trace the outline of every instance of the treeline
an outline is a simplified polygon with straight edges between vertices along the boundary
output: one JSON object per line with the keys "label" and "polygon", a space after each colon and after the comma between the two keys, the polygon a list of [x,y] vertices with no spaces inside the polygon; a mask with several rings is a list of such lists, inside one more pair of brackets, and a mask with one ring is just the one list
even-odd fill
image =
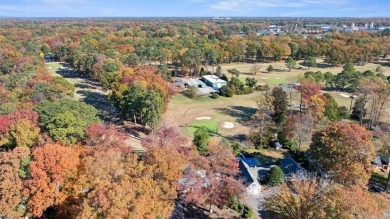
{"label": "treeline", "polygon": [[[1,62],[0,71],[4,74],[9,73],[21,58],[28,56],[37,57],[42,51],[41,55],[54,54],[59,60],[69,62],[77,73],[99,78],[103,72],[111,71],[125,64],[129,65],[166,64],[171,63],[180,68],[184,74],[199,74],[201,64],[214,65],[233,62],[248,62],[286,59],[290,57],[296,60],[303,60],[309,57],[323,57],[328,64],[334,66],[342,65],[351,62],[371,62],[383,59],[390,53],[390,43],[389,36],[386,32],[374,34],[360,32],[345,34],[328,34],[320,37],[312,36],[305,38],[301,35],[257,36],[256,31],[260,26],[254,21],[248,24],[216,22],[202,22],[194,20],[164,22],[140,21],[97,21],[86,22],[60,21],[47,22],[10,21],[4,22],[3,27],[0,31],[0,45]],[[235,34],[244,30],[247,35],[243,37]]]}

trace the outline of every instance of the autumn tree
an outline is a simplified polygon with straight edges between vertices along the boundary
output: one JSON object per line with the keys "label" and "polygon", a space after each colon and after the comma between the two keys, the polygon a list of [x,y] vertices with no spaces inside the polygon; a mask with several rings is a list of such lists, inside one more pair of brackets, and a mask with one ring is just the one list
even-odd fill
{"label": "autumn tree", "polygon": [[121,147],[125,145],[125,141],[130,137],[129,135],[124,133],[124,132],[119,131],[117,127],[113,125],[106,126],[102,124],[93,124],[89,126],[88,126],[85,131],[85,146],[90,147]]}
{"label": "autumn tree", "polygon": [[289,183],[282,185],[279,193],[266,198],[265,204],[264,206],[267,210],[272,212],[283,218],[299,219],[308,218],[323,218],[326,214],[326,195],[332,188],[332,183],[328,180],[318,179],[314,176],[308,175],[306,176],[293,176]]}
{"label": "autumn tree", "polygon": [[111,217],[134,218],[150,217],[153,218],[163,217],[161,218],[169,217],[174,207],[174,201],[177,197],[178,181],[182,176],[182,172],[185,158],[181,148],[182,138],[172,129],[166,127],[157,130],[152,135],[147,137],[144,145],[146,149],[144,156],[142,158],[132,151],[131,147],[123,145],[122,146],[112,145],[88,147],[85,154],[82,159],[83,167],[79,172],[79,176],[73,185],[73,191],[80,195],[82,203],[78,212],[76,212],[78,218],[92,217],[113,218]]}
{"label": "autumn tree", "polygon": [[308,104],[308,108],[309,112],[313,117],[315,120],[315,122],[321,121],[322,117],[323,118],[326,105],[326,101],[327,101],[325,96],[321,94],[316,94],[310,98],[310,100]]}
{"label": "autumn tree", "polygon": [[345,186],[337,185],[327,196],[328,200],[331,204],[328,210],[332,214],[328,214],[333,218],[382,218],[384,214],[385,207],[389,204],[387,199],[381,195],[371,193],[365,189],[363,189],[357,186]]}
{"label": "autumn tree", "polygon": [[31,147],[37,142],[40,131],[36,124],[32,124],[30,120],[24,119],[23,119],[16,122],[9,127],[9,132],[11,139],[12,142],[14,142],[14,145],[20,147]]}
{"label": "autumn tree", "polygon": [[27,211],[31,213],[36,217],[41,216],[44,211],[49,207],[57,205],[63,202],[67,196],[67,190],[65,186],[66,181],[75,177],[76,177],[77,169],[80,162],[78,149],[73,147],[67,147],[57,144],[47,144],[42,147],[36,147],[32,152],[32,159],[29,165],[30,172],[30,176],[25,182],[26,189],[24,194],[28,196],[27,207]]}
{"label": "autumn tree", "polygon": [[20,218],[24,216],[25,212],[25,197],[23,193],[24,186],[23,183],[24,178],[26,178],[28,174],[26,171],[29,160],[30,150],[24,147],[18,147],[11,151],[3,152],[0,153],[0,216],[7,218]]}
{"label": "autumn tree", "polygon": [[212,139],[208,145],[208,152],[206,156],[202,156],[196,153],[190,158],[191,160],[190,166],[186,169],[184,179],[181,183],[181,191],[183,195],[183,199],[187,202],[192,203],[209,205],[209,209],[212,213],[212,204],[221,207],[229,204],[232,196],[239,196],[244,191],[241,182],[234,177],[238,174],[238,166],[236,163],[235,158],[231,150],[223,145],[215,139]]}
{"label": "autumn tree", "polygon": [[277,194],[273,195],[266,199],[265,208],[283,218],[294,218],[298,219],[307,218],[381,218],[383,215],[386,201],[379,195],[371,194],[368,191],[357,186],[344,186],[334,183],[328,179],[323,179],[312,176],[294,176],[289,184],[282,185],[281,191]]}
{"label": "autumn tree", "polygon": [[300,103],[300,110],[302,113],[302,110],[305,104],[309,103],[312,96],[319,94],[320,91],[322,86],[310,80],[302,80],[300,84],[297,89],[301,96]]}
{"label": "autumn tree", "polygon": [[351,118],[357,119],[358,120],[360,125],[363,125],[363,120],[367,113],[366,105],[367,101],[367,96],[362,95],[357,97],[354,103],[354,105],[352,109]]}
{"label": "autumn tree", "polygon": [[107,88],[111,89],[111,93],[109,95],[109,99],[113,105],[115,105],[129,120],[133,120],[134,116],[141,118],[143,126],[147,124],[151,127],[156,127],[162,113],[166,111],[170,97],[173,93],[169,85],[158,72],[158,69],[151,67],[146,67],[144,66],[135,68],[125,67],[121,68],[110,76],[107,76]]}
{"label": "autumn tree", "polygon": [[375,156],[375,150],[371,139],[373,135],[363,127],[356,124],[351,124],[340,122],[333,123],[322,131],[319,131],[313,134],[312,141],[308,154],[319,166],[323,170],[327,172],[337,182],[347,185],[357,185],[365,187],[370,177],[371,165],[370,161]]}

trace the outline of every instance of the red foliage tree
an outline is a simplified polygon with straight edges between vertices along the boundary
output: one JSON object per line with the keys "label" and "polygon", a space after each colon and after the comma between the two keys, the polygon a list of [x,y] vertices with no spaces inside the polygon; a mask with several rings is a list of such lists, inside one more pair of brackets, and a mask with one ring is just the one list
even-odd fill
{"label": "red foliage tree", "polygon": [[243,191],[242,183],[233,177],[239,173],[237,162],[232,152],[227,148],[226,148],[214,139],[211,140],[208,146],[208,153],[206,156],[202,156],[197,153],[191,158],[191,165],[185,170],[185,177],[181,184],[181,190],[185,201],[187,202],[199,204],[209,204],[209,210],[212,211],[212,205],[222,206],[230,204],[230,198],[234,196],[239,196]]}
{"label": "red foliage tree", "polygon": [[14,123],[20,120],[24,119],[29,121],[33,124],[38,124],[38,120],[39,116],[38,113],[30,109],[20,109],[8,115],[8,118]]}
{"label": "red foliage tree", "polygon": [[121,147],[125,146],[125,140],[129,138],[130,136],[117,130],[117,129],[118,128],[113,125],[107,126],[100,124],[95,124],[88,126],[86,129],[86,146],[97,147]]}
{"label": "red foliage tree", "polygon": [[0,134],[3,133],[9,132],[8,131],[9,125],[11,124],[11,120],[6,116],[0,115]]}
{"label": "red foliage tree", "polygon": [[312,96],[319,94],[322,87],[322,85],[318,84],[313,81],[307,80],[303,80],[297,89],[301,95],[300,108],[300,110],[302,110],[302,106],[306,103],[309,103]]}

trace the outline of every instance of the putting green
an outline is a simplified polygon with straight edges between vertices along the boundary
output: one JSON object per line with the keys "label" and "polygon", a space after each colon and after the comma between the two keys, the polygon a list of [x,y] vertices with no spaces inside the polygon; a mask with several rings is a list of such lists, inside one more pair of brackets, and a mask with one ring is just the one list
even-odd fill
{"label": "putting green", "polygon": [[196,121],[190,124],[187,128],[187,132],[193,135],[195,131],[199,128],[203,127],[208,131],[210,135],[217,134],[218,132],[218,122],[217,122],[213,120],[199,120],[201,121]]}

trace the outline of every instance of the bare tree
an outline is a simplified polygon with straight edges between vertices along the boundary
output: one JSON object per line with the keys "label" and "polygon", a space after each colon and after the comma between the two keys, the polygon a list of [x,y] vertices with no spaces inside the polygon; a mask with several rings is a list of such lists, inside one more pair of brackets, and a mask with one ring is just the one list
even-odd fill
{"label": "bare tree", "polygon": [[301,174],[299,175],[294,175],[292,178],[291,183],[283,185],[279,193],[270,197],[266,198],[266,202],[264,207],[268,210],[278,214],[284,218],[298,219],[307,218],[317,218],[319,215],[323,206],[326,195],[333,187],[333,183],[329,179],[317,178],[316,175],[306,174]]}
{"label": "bare tree", "polygon": [[250,72],[255,75],[257,75],[258,72],[259,74],[260,70],[260,65],[256,64],[252,66]]}

